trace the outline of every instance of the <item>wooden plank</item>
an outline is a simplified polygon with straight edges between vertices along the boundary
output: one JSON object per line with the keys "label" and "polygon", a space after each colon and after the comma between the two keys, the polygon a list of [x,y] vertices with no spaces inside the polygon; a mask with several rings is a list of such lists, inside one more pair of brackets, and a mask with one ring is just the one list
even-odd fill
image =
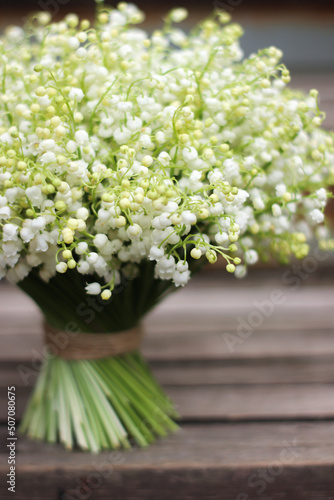
{"label": "wooden plank", "polygon": [[[217,424],[208,426],[186,425],[178,433],[159,441],[147,449],[135,449],[125,452],[105,452],[95,456],[79,452],[68,453],[59,446],[53,446],[29,441],[20,437],[18,441],[18,490],[15,497],[21,500],[31,499],[38,500],[80,499],[78,487],[89,487],[81,490],[96,500],[124,499],[135,500],[169,500],[173,498],[184,500],[206,499],[211,500],[250,500],[254,498],[265,500],[331,500],[334,489],[334,422],[290,423],[277,423]],[[0,471],[3,475],[7,471],[6,455],[2,452],[0,456]],[[7,496],[2,485],[2,498]],[[5,437],[2,428],[0,440]]]}
{"label": "wooden plank", "polygon": [[[273,463],[265,464],[255,470],[252,466],[239,468],[238,466],[222,468],[215,466],[194,466],[184,467],[180,466],[136,468],[121,469],[117,466],[111,466],[97,473],[92,466],[80,469],[63,468],[63,465],[33,473],[27,470],[22,471],[19,476],[18,495],[14,495],[16,500],[76,500],[80,500],[87,497],[96,500],[168,500],[172,498],[178,500],[249,500],[253,499],[266,500],[333,500],[334,480],[334,465],[319,466],[308,464],[295,467],[284,467],[278,460]],[[5,500],[12,498],[5,495]],[[263,473],[267,479],[262,478]]]}
{"label": "wooden plank", "polygon": [[243,386],[185,387],[165,387],[167,393],[175,403],[177,409],[184,419],[193,420],[233,420],[266,419],[270,420],[287,419],[334,418],[334,385],[317,386],[304,384],[306,385],[281,385],[269,386],[265,385]]}
{"label": "wooden plank", "polygon": [[202,327],[202,331],[195,331],[192,335],[188,332],[172,332],[169,337],[148,335],[143,350],[144,355],[153,360],[204,360],[247,359],[251,358],[258,360],[262,358],[277,359],[280,355],[286,358],[297,357],[309,357],[334,355],[334,338],[332,330],[324,331],[319,330],[301,331],[285,330],[255,331],[247,338],[241,338],[238,332],[231,330],[232,338],[232,345],[230,336],[226,337],[226,332],[211,333],[211,326],[206,329]]}
{"label": "wooden plank", "polygon": [[[278,384],[325,384],[334,383],[334,356],[314,356],[310,358],[284,358],[254,359],[197,360],[184,360],[178,361],[168,360],[151,360],[150,365],[156,379],[163,385],[176,386],[188,385],[195,386],[229,385],[236,384],[248,385],[261,384],[267,385]],[[0,368],[0,390],[10,385],[20,387],[25,385],[32,386],[38,373],[29,362],[22,363],[14,362],[2,362]]]}
{"label": "wooden plank", "polygon": [[[294,447],[298,452],[295,465],[312,461],[318,464],[331,464],[334,460],[334,422],[270,422],[264,423],[251,422],[247,423],[214,423],[205,426],[198,424],[185,424],[177,432],[157,441],[154,445],[144,449],[134,448],[130,451],[118,451],[128,466],[140,466],[145,467],[157,465],[181,464],[187,462],[198,465],[203,463],[222,466],[234,464],[241,466],[260,464],[274,458],[273,453],[277,453],[282,447],[284,442],[295,443]],[[35,470],[41,467],[49,468],[60,463],[66,465],[83,467],[91,465],[93,457],[103,463],[109,452],[102,452],[100,456],[93,456],[89,453],[75,450],[69,454],[61,445],[50,445],[18,436],[18,451],[20,458],[20,465]],[[6,430],[4,426],[0,426],[0,439],[2,443],[6,436]],[[6,455],[6,450],[0,448],[0,460],[1,466]],[[244,450],[252,450],[252,454]],[[197,447],[198,453],[193,453]]]}
{"label": "wooden plank", "polygon": [[[201,498],[216,500],[287,499],[330,499],[334,489],[333,422],[314,422],[315,419],[334,419],[333,381],[334,371],[334,350],[332,298],[333,287],[307,286],[296,291],[285,289],[286,301],[278,306],[248,338],[240,337],[232,352],[223,333],[238,333],[238,318],[248,319],[255,309],[254,302],[266,299],[274,288],[280,287],[280,281],[246,288],[238,286],[223,289],[218,281],[206,280],[170,298],[146,319],[148,333],[143,352],[150,358],[155,375],[162,382],[183,418],[183,428],[181,433],[161,441],[149,449],[116,454],[104,453],[94,458],[93,467],[91,455],[76,452],[68,453],[60,448],[19,439],[19,490],[16,498],[55,499],[78,498],[77,486],[89,483],[92,473],[112,456],[111,462],[100,476],[100,486],[90,491],[93,499],[128,498],[133,500],[179,498],[187,500]],[[29,367],[41,345],[40,314],[28,299],[23,299],[23,317],[17,317],[9,299],[2,301],[0,289],[0,309],[3,329],[0,338],[13,360],[2,365],[0,388],[13,378],[17,387],[17,415],[19,419],[31,388],[23,386],[16,369],[24,360]],[[293,463],[280,464],[280,457],[289,438],[297,452]],[[0,398],[0,421],[5,419],[5,400]],[[263,480],[258,476],[263,470],[267,473],[263,491],[258,492]],[[5,473],[6,457],[0,455],[0,471]],[[18,355],[18,344],[25,343],[21,359]],[[11,299],[22,299],[13,290]],[[32,329],[26,328],[27,314]],[[185,423],[202,422],[201,426]],[[252,424],[249,420],[262,421]]]}
{"label": "wooden plank", "polygon": [[[251,332],[249,338],[242,338],[236,330],[230,329],[230,335],[226,337],[226,332],[216,330],[223,328],[216,324],[205,326],[197,324],[194,332],[182,329],[182,325],[169,332],[167,324],[164,330],[147,326],[146,330],[147,334],[143,346],[142,352],[147,359],[154,361],[216,360],[251,359],[257,360],[264,358],[274,360],[281,356],[288,358],[313,358],[319,356],[334,356],[334,336],[332,330],[313,330],[307,331],[281,330],[263,330]],[[34,333],[10,334],[0,336],[1,343],[4,347],[0,351],[0,361],[6,360],[18,363],[27,363],[31,367],[35,366],[38,360],[43,359],[42,334],[40,330]]]}
{"label": "wooden plank", "polygon": [[[178,314],[181,312],[186,313],[210,314],[217,309],[224,313],[231,312],[240,314],[251,311],[254,307],[254,303],[268,299],[274,291],[281,291],[280,296],[277,300],[277,306],[283,310],[279,313],[292,310],[307,312],[312,305],[317,309],[329,311],[334,297],[334,274],[332,269],[328,272],[333,276],[332,284],[320,284],[320,286],[308,286],[308,275],[304,281],[296,279],[292,281],[293,274],[277,276],[265,282],[261,280],[254,281],[226,280],[224,274],[219,274],[217,279],[212,279],[200,276],[196,276],[188,286],[168,296],[154,311],[159,314],[165,311],[172,311]],[[0,313],[4,321],[1,331],[5,328],[8,318],[16,319],[18,308],[27,320],[35,316],[38,309],[32,300],[15,287],[9,285],[0,289],[1,298],[0,305]],[[291,279],[291,283],[283,280]]]}
{"label": "wooden plank", "polygon": [[[199,275],[194,277],[189,285],[168,296],[155,310],[161,312],[167,310],[178,313],[181,311],[185,313],[191,312],[200,314],[204,313],[209,314],[218,309],[224,313],[229,311],[241,314],[250,311],[256,302],[268,299],[272,292],[280,290],[281,294],[277,301],[277,307],[280,306],[284,312],[292,309],[300,311],[308,310],[313,305],[315,310],[319,308],[329,310],[334,296],[334,274],[332,269],[326,272],[332,277],[331,283],[308,286],[308,282],[312,274],[306,276],[304,281],[288,270],[287,273],[277,274],[269,274],[270,278],[266,280],[257,278],[241,280],[227,279],[224,273],[218,273],[217,277],[213,279],[206,275]],[[12,285],[0,286],[0,315],[3,320],[0,331],[4,331],[9,317],[12,321],[19,320],[17,311],[28,320],[36,316],[37,306],[28,296]]]}
{"label": "wooden plank", "polygon": [[280,384],[323,384],[334,383],[334,357],[315,357],[307,359],[294,359],[288,360],[284,359],[260,360],[246,360],[239,362],[232,359],[232,363],[227,360],[214,362],[210,361],[184,362],[175,363],[169,362],[165,363],[151,362],[154,375],[161,384],[178,386],[183,385],[195,386],[234,385],[238,384],[247,385],[261,384],[265,385]]}
{"label": "wooden plank", "polygon": [[[192,421],[243,421],[260,419],[261,420],[284,420],[303,419],[334,418],[334,384],[321,385],[301,384],[259,385],[250,385],[180,386],[173,386],[165,385],[164,389],[174,403],[176,408],[183,420]],[[17,406],[16,417],[20,419],[32,388],[22,386],[17,388]],[[5,391],[1,391],[0,400],[0,422],[5,422],[7,415]]]}
{"label": "wooden plank", "polygon": [[[307,356],[334,354],[334,338],[331,333],[334,323],[333,295],[334,286],[301,286],[297,291],[288,287],[280,287],[278,282],[250,287],[238,286],[225,287],[218,281],[202,280],[169,297],[146,318],[144,324],[147,334],[143,352],[151,359],[222,359],[238,357],[282,356]],[[34,350],[41,352],[42,318],[35,304],[16,289],[9,287],[0,288],[0,340],[2,347],[0,351],[0,359],[15,360],[28,360],[34,358]],[[276,289],[281,295],[280,304],[274,304],[270,298]]]}

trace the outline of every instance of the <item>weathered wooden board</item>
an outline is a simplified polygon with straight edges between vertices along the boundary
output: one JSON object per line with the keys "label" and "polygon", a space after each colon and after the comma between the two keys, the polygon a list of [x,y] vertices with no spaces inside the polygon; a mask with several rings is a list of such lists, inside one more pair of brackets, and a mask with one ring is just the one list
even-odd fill
{"label": "weathered wooden board", "polygon": [[[162,332],[155,328],[151,334],[148,328],[148,334],[143,346],[143,353],[149,359],[157,361],[180,360],[228,360],[244,358],[251,358],[258,359],[262,356],[274,359],[280,356],[284,356],[288,358],[299,358],[319,356],[334,355],[334,338],[331,330],[312,330],[307,331],[293,330],[272,330],[254,331],[250,337],[246,339],[239,337],[237,332],[231,329],[230,333],[236,337],[227,337],[228,344],[223,331],[208,332],[206,326],[197,324],[197,331],[192,333],[184,330],[174,332],[166,327]],[[42,356],[43,351],[42,342],[42,333],[39,331],[33,334],[16,334],[0,335],[0,341],[4,347],[0,352],[0,359],[16,360],[18,364],[28,362],[32,367]],[[6,346],[6,357],[4,357],[4,350]],[[214,324],[210,328],[214,329]]]}
{"label": "weathered wooden board", "polygon": [[[331,464],[318,466],[307,464],[299,466],[282,468],[280,464],[272,463],[268,466],[266,461],[256,468],[235,466],[224,468],[214,466],[179,466],[160,467],[155,464],[151,467],[138,467],[120,469],[116,466],[101,473],[93,471],[95,466],[77,470],[60,467],[34,471],[30,469],[23,470],[20,475],[20,493],[14,496],[16,500],[78,500],[86,498],[97,500],[225,500],[291,500],[333,500],[334,477],[334,468]],[[8,500],[13,497],[3,496],[4,500]]]}
{"label": "weathered wooden board", "polygon": [[[142,352],[150,359],[157,360],[228,359],[250,357],[275,357],[280,356],[295,357],[334,354],[334,343],[332,332],[334,321],[334,286],[308,286],[307,281],[296,288],[282,285],[280,280],[252,286],[240,282],[234,283],[230,281],[228,287],[224,286],[224,280],[203,279],[170,296],[151,313],[144,322],[146,337]],[[42,353],[42,320],[37,308],[31,300],[13,287],[7,286],[0,288],[0,314],[0,359],[27,361],[34,359]],[[274,293],[281,298],[275,304],[272,299]]]}
{"label": "weathered wooden board", "polygon": [[[260,384],[264,385],[283,384],[334,384],[334,356],[321,356],[313,355],[312,357],[270,358],[261,358],[209,360],[182,360],[178,361],[168,360],[151,360],[150,365],[155,376],[162,385],[177,386],[187,385],[194,386],[235,385],[249,385]],[[22,386],[26,383],[31,386],[37,376],[38,372],[30,362],[2,362],[0,366],[0,389],[9,385]]]}
{"label": "weathered wooden board", "polygon": [[[148,449],[140,450],[136,449],[126,452],[105,452],[97,456],[76,452],[70,453],[57,446],[50,446],[29,441],[21,438],[18,443],[19,455],[19,484],[15,498],[39,500],[67,500],[84,498],[84,492],[88,498],[98,499],[169,500],[173,498],[184,500],[208,499],[212,500],[231,499],[243,500],[257,498],[265,500],[332,500],[334,488],[334,423],[296,423],[258,424],[260,423],[234,424],[215,424],[207,426],[189,425],[167,439],[159,441]],[[0,453],[0,474],[6,471],[5,457]]]}
{"label": "weathered wooden board", "polygon": [[[324,283],[313,274],[295,289],[282,283],[280,272],[258,281],[241,282],[225,281],[208,274],[177,294],[171,296],[146,318],[145,327],[147,333],[143,349],[155,375],[173,400],[181,416],[181,430],[143,450],[134,449],[127,452],[105,452],[97,456],[31,441],[19,435],[18,442],[17,500],[76,500],[89,498],[93,500],[168,500],[172,498],[183,500],[334,500],[334,282],[328,269]],[[19,370],[24,366],[35,373],[36,361],[43,354],[41,317],[35,305],[11,286],[0,286],[0,434],[0,475],[4,478],[8,469],[5,444],[6,386],[17,386],[17,419],[21,416],[34,380],[31,375],[26,386]],[[267,304],[274,290],[280,290],[284,299],[268,314],[263,312],[261,321],[252,327],[252,320],[259,318],[259,304]],[[12,498],[4,486],[0,486],[0,499]]]}
{"label": "weathered wooden board", "polygon": [[[334,419],[334,384],[325,384],[320,386],[307,384],[303,385],[284,384],[270,385],[234,385],[196,386],[192,385],[170,386],[167,383],[164,387],[168,396],[172,399],[182,419],[188,421],[229,421],[268,420],[319,419],[319,418]],[[16,387],[17,400],[16,415],[19,420],[26,404],[31,391],[29,387]],[[5,391],[2,391],[3,395],[0,399],[0,422],[5,422],[7,413]]]}
{"label": "weathered wooden board", "polygon": [[[163,466],[186,463],[198,466],[202,464],[223,466],[234,465],[246,466],[260,464],[269,459],[278,459],[277,454],[289,443],[291,448],[297,450],[294,465],[315,461],[317,465],[331,463],[334,455],[334,422],[303,422],[297,421],[280,423],[264,422],[233,423],[189,424],[185,425],[167,439],[162,439],[148,448],[142,449],[135,448],[123,452],[117,451],[122,457],[124,462],[118,465],[137,466],[139,461],[142,466],[148,467],[157,464]],[[49,445],[20,437],[18,444],[21,466],[28,467],[36,470],[40,467],[48,468],[58,464],[69,465],[73,468],[90,466],[93,460],[100,464],[113,452],[105,451],[100,456],[78,451],[68,452],[59,445]],[[0,425],[0,442],[5,438],[5,429]],[[4,453],[3,447],[0,453],[1,466],[3,465]],[[250,454],[251,449],[254,455]]]}

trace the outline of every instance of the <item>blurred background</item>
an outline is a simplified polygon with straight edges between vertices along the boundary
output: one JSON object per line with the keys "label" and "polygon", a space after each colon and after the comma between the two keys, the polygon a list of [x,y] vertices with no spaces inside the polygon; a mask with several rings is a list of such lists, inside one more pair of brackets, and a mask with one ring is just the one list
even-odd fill
{"label": "blurred background", "polygon": [[[189,26],[210,13],[215,7],[226,10],[232,14],[234,20],[242,23],[245,29],[242,45],[246,55],[257,49],[270,45],[276,45],[284,51],[284,62],[295,72],[334,72],[334,6],[332,0],[296,0],[292,2],[288,0],[216,0],[200,1],[192,0],[167,0],[160,2],[153,0],[137,0],[135,3],[146,12],[145,28],[149,30],[156,28],[167,11],[176,6],[185,6],[189,11],[190,15],[187,22]],[[69,12],[77,12],[81,17],[93,18],[95,6],[94,0],[16,0],[12,3],[2,1],[0,8],[0,29],[9,24],[22,24],[27,13],[33,10],[44,10],[49,12],[55,19],[60,18]],[[116,6],[118,2],[107,0],[107,4]]]}

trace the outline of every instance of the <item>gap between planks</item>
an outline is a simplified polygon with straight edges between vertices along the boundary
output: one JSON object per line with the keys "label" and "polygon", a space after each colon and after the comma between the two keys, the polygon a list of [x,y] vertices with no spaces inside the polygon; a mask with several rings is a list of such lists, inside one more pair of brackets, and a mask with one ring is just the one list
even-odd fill
{"label": "gap between planks", "polygon": [[[241,500],[257,498],[264,500],[333,500],[334,482],[334,423],[294,423],[215,424],[204,427],[193,425],[184,426],[179,432],[157,442],[146,449],[135,449],[128,451],[104,452],[96,456],[80,452],[67,452],[59,446],[41,444],[22,438],[18,439],[19,475],[18,490],[15,498],[22,500],[58,500],[62,498],[78,498],[78,485],[87,485],[91,472],[100,472],[99,488],[93,489],[93,500],[122,500],[126,498],[130,500],[201,500]],[[263,490],[258,492],[260,470],[265,471],[269,480],[265,482]],[[6,473],[6,456],[3,452],[0,456],[0,473]],[[0,430],[0,441],[6,436],[3,426]],[[6,494],[0,487],[0,492],[6,500]]]}
{"label": "gap between planks", "polygon": [[[300,385],[291,384],[263,385],[251,385],[192,386],[164,386],[166,393],[172,400],[177,411],[181,415],[181,419],[206,422],[219,421],[245,421],[258,419],[263,420],[293,420],[334,419],[334,384],[312,385],[308,384]],[[30,387],[18,387],[16,391],[17,395],[16,417],[19,420],[27,403],[31,391]],[[7,414],[6,407],[6,394],[3,390],[0,399],[0,422],[5,422]]]}
{"label": "gap between planks", "polygon": [[[141,449],[135,448],[130,451],[117,452],[123,457],[125,466],[145,467],[152,466],[163,466],[183,464],[202,465],[207,464],[225,466],[225,465],[236,466],[259,465],[271,459],[275,459],[280,450],[288,443],[294,443],[294,447],[299,451],[294,465],[309,463],[327,464],[334,462],[334,422],[297,422],[278,423],[228,423],[220,424],[216,423],[205,426],[193,424],[184,425],[175,433],[170,434],[167,438],[160,439],[148,448]],[[50,445],[18,436],[18,449],[21,467],[26,466],[32,470],[59,464],[68,465],[74,468],[78,467],[91,466],[92,454],[79,451],[68,452],[60,445]],[[103,463],[109,452],[104,452],[93,458]],[[0,443],[6,438],[6,430],[4,426],[0,426]],[[2,464],[6,452],[1,446],[0,455]]]}

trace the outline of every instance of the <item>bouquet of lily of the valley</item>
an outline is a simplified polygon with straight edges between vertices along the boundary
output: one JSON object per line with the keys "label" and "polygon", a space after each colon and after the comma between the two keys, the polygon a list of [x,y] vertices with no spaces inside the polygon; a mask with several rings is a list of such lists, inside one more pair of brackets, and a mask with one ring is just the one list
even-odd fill
{"label": "bouquet of lily of the valley", "polygon": [[309,249],[308,241],[315,235],[324,247],[334,246],[323,224],[328,186],[334,182],[334,136],[320,128],[324,116],[319,109],[316,89],[305,95],[287,88],[290,73],[280,61],[283,53],[273,46],[244,59],[238,42],[243,30],[222,11],[201,23],[189,34],[174,26],[186,17],[185,9],[174,9],[166,18],[163,27],[149,36],[136,26],[144,16],[134,5],[122,3],[114,10],[99,4],[95,24],[72,15],[52,24],[48,13],[33,14],[24,28],[9,27],[0,42],[0,277],[7,277],[33,298],[44,314],[47,355],[20,428],[31,437],[97,452],[104,448],[128,447],[133,442],[144,446],[176,427],[173,406],[154,379],[139,352],[141,319],[166,293],[183,286],[205,262],[215,263],[218,257],[225,260],[227,272],[243,277],[248,265],[273,257],[286,264],[290,257],[305,258]]}

